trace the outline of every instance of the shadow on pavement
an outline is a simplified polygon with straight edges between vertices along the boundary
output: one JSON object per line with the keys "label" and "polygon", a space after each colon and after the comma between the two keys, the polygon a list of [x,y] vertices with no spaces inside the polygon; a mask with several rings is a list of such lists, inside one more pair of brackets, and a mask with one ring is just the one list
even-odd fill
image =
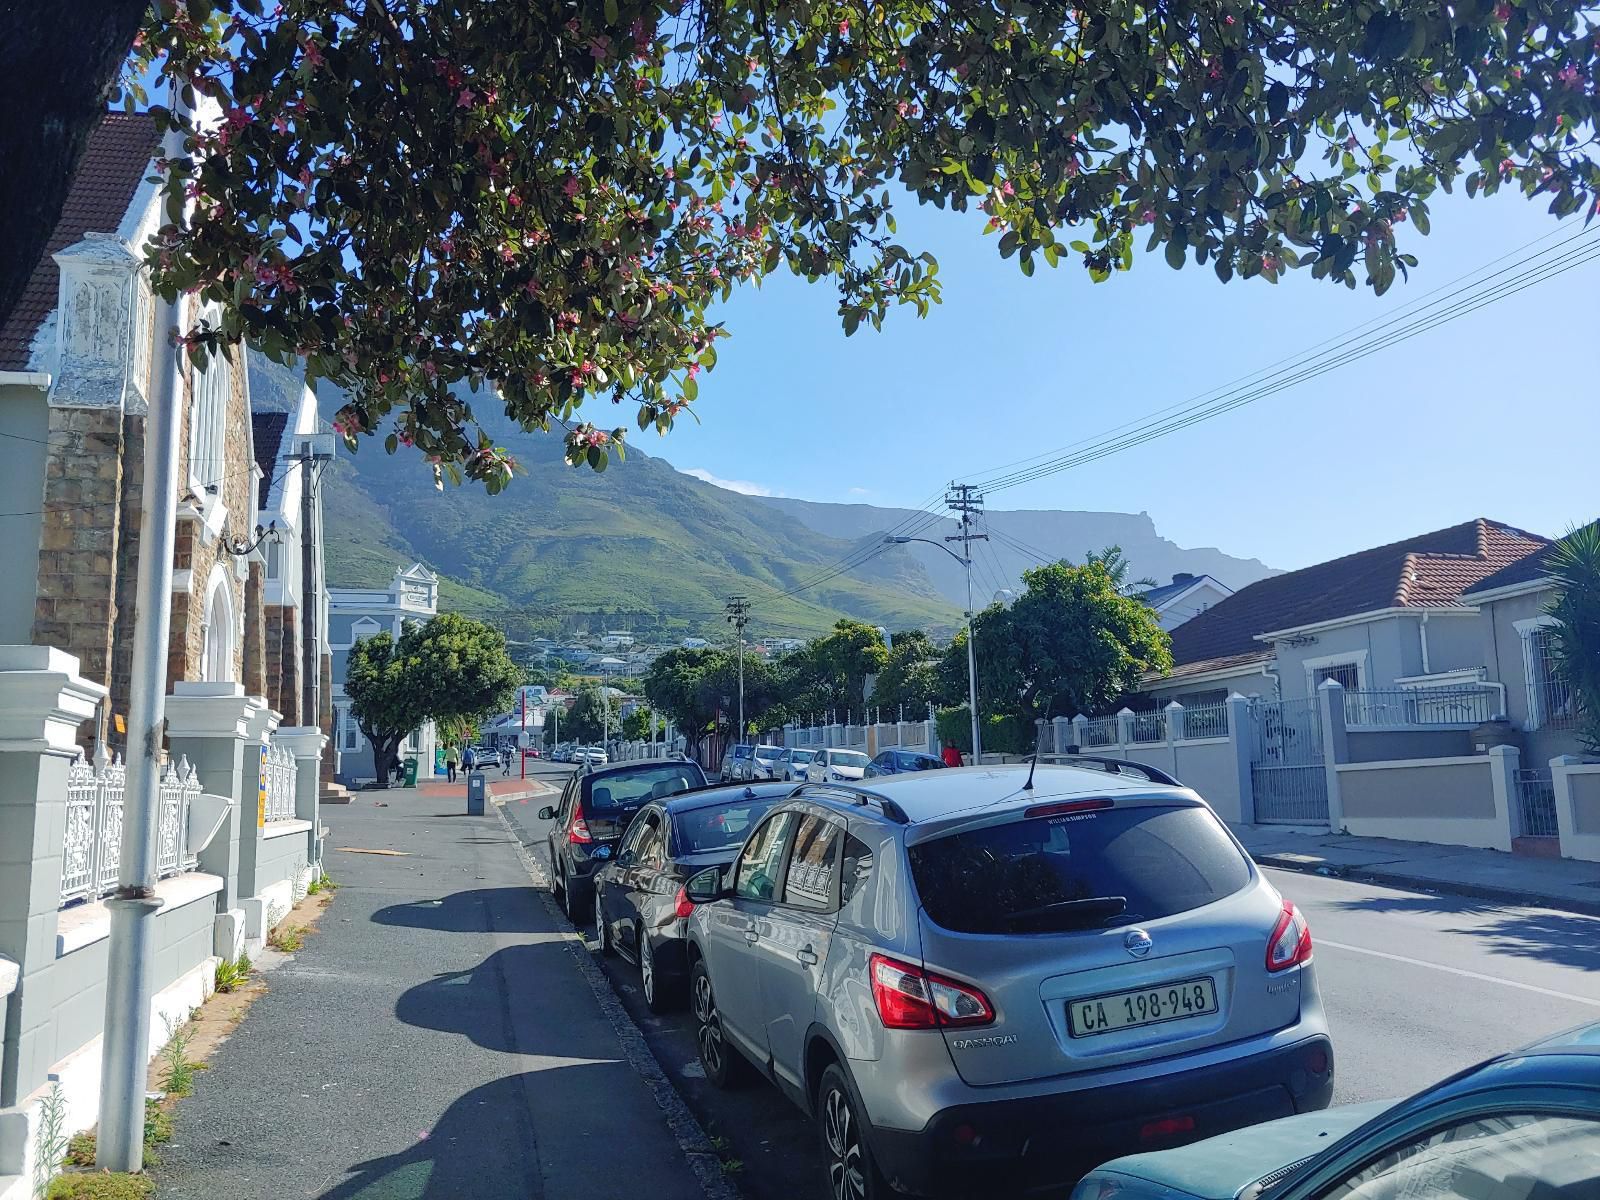
{"label": "shadow on pavement", "polygon": [[1502,905],[1488,901],[1450,895],[1395,891],[1391,893],[1378,894],[1324,903],[1326,907],[1356,913],[1410,912],[1426,914],[1481,915],[1501,911]]}
{"label": "shadow on pavement", "polygon": [[[395,1016],[407,1024],[431,1030],[462,1035],[484,1049],[499,1052],[560,1056],[573,1052],[558,1030],[547,1028],[544,1022],[528,1023],[516,1030],[505,997],[528,995],[555,972],[573,972],[563,940],[515,946],[496,951],[470,971],[444,972],[403,992],[395,1006]],[[549,1046],[526,1044],[531,1028],[550,1036]]]}
{"label": "shadow on pavement", "polygon": [[1462,924],[1441,931],[1470,938],[1493,953],[1576,967],[1588,971],[1600,971],[1600,918],[1543,909],[1508,912],[1503,904],[1467,898],[1413,893],[1400,893],[1339,901],[1329,906],[1348,912],[1385,913],[1411,913],[1481,919],[1481,923]]}
{"label": "shadow on pavement", "polygon": [[[515,933],[549,931],[552,924],[530,887],[486,888],[454,893],[437,900],[392,905],[378,910],[371,918],[375,924],[451,932],[476,933],[494,932]],[[493,839],[509,844],[510,839]]]}

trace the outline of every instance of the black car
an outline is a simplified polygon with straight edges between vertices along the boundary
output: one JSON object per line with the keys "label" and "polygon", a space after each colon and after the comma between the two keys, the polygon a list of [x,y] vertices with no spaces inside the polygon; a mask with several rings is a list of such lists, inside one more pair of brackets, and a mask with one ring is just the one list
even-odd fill
{"label": "black car", "polygon": [[637,812],[613,860],[595,875],[595,929],[601,953],[617,952],[640,966],[644,997],[651,1011],[663,1012],[679,1003],[685,993],[688,974],[684,923],[693,907],[681,888],[688,877],[709,867],[731,864],[750,830],[771,807],[797,790],[795,783],[759,782],[753,784],[714,787],[670,800],[650,802]]}
{"label": "black car", "polygon": [[873,758],[864,771],[864,777],[884,776],[938,769],[943,769],[946,765],[938,756],[916,751],[897,749],[885,749]]}
{"label": "black car", "polygon": [[607,861],[633,816],[649,802],[706,786],[707,778],[698,764],[687,760],[647,760],[582,770],[570,777],[558,803],[539,809],[539,819],[553,821],[547,837],[552,874],[551,885],[569,919],[576,923],[587,919],[593,895],[592,871]]}

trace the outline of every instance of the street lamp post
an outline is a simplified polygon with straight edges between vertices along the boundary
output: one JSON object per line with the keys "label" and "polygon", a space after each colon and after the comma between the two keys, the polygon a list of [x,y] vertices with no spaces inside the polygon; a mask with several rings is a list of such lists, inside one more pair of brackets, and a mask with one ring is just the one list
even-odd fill
{"label": "street lamp post", "polygon": [[963,565],[966,573],[967,603],[966,615],[968,622],[966,642],[969,674],[969,709],[974,765],[979,762],[981,751],[976,681],[975,650],[975,623],[972,605],[972,558],[958,554],[942,543],[923,538],[891,535],[884,538],[884,544],[904,544],[917,542],[934,546],[948,554]]}

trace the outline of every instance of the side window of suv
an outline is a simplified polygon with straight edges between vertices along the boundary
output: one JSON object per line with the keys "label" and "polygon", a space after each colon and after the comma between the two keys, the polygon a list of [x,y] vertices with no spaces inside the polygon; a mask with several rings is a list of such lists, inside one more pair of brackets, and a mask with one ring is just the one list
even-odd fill
{"label": "side window of suv", "polygon": [[871,847],[853,835],[846,834],[843,851],[840,884],[840,906],[848,904],[854,894],[869,876],[873,865],[874,853]]}
{"label": "side window of suv", "polygon": [[835,886],[838,876],[838,852],[843,832],[836,823],[808,813],[799,822],[793,842],[784,882],[784,902],[798,907],[825,912],[834,910]]}
{"label": "side window of suv", "polygon": [[746,845],[736,864],[734,892],[739,898],[772,902],[776,897],[776,888],[788,832],[796,814],[790,810],[775,814],[763,823]]}

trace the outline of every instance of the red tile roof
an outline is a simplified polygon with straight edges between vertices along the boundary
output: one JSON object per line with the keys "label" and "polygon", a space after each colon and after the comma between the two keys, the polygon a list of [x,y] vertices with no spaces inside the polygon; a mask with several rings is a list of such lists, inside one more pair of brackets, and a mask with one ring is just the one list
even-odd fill
{"label": "red tile roof", "polygon": [[150,114],[108,113],[91,135],[59,219],[43,253],[8,319],[0,327],[0,370],[18,370],[27,368],[31,344],[41,325],[57,305],[59,270],[51,255],[81,240],[86,232],[116,232],[158,148],[159,138]]}
{"label": "red tile roof", "polygon": [[1200,663],[1212,663],[1205,670],[1231,665],[1221,661],[1268,650],[1255,636],[1371,611],[1400,607],[1439,607],[1460,604],[1462,593],[1480,581],[1548,546],[1548,539],[1491,520],[1480,519],[1252,583],[1172,630],[1173,661],[1194,671]]}

